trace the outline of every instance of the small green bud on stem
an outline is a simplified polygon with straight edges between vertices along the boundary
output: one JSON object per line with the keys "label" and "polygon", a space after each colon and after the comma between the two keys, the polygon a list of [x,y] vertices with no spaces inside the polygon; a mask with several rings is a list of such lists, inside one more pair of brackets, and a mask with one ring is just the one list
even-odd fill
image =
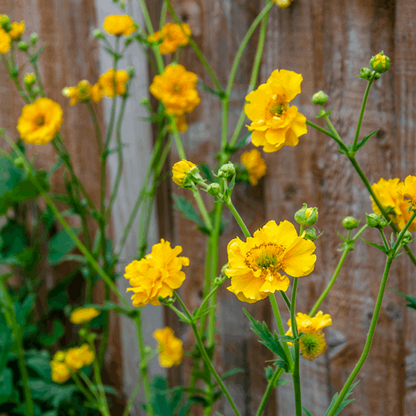
{"label": "small green bud on stem", "polygon": [[213,183],[208,186],[207,191],[209,194],[215,196],[221,193],[222,190],[220,184],[216,183]]}
{"label": "small green bud on stem", "polygon": [[385,55],[383,51],[380,52],[380,53],[372,57],[370,61],[370,65],[374,71],[375,71],[380,74],[385,72],[390,68],[391,62],[390,58]]}
{"label": "small green bud on stem", "polygon": [[236,172],[234,165],[232,162],[228,162],[221,167],[218,172],[218,177],[223,178],[227,178],[225,179],[232,177]]}
{"label": "small green bud on stem", "polygon": [[315,224],[317,222],[318,218],[318,208],[314,207],[309,208],[308,209],[307,204],[304,203],[302,208],[298,211],[296,212],[294,217],[296,221],[297,222],[301,225],[306,226],[311,226]]}
{"label": "small green bud on stem", "polygon": [[313,95],[312,100],[311,100],[313,104],[321,105],[326,103],[328,99],[328,95],[323,92],[324,91],[319,91]]}
{"label": "small green bud on stem", "polygon": [[360,220],[356,220],[355,218],[351,216],[347,216],[342,220],[342,224],[345,229],[350,230],[357,228],[360,222]]}

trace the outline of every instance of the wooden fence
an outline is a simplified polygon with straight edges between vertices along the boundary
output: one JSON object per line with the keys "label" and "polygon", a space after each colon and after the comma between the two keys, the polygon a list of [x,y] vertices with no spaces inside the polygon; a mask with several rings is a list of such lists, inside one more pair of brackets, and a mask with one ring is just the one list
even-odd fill
{"label": "wooden fence", "polygon": [[[328,108],[334,109],[331,119],[343,137],[352,139],[366,82],[355,76],[374,54],[382,50],[392,59],[392,67],[372,88],[362,129],[363,135],[381,129],[357,157],[372,184],[381,178],[403,177],[416,173],[416,2],[412,0],[295,0],[290,8],[283,10],[274,7],[270,14],[264,58],[261,69],[261,82],[276,68],[293,70],[303,75],[302,93],[295,103],[309,119],[318,111],[310,102],[311,95],[322,88],[329,96]],[[252,232],[270,220],[290,220],[303,203],[319,207],[320,218],[317,225],[324,234],[317,242],[317,264],[314,273],[300,281],[298,308],[308,312],[331,277],[340,255],[336,250],[340,242],[334,230],[342,231],[341,220],[349,214],[361,218],[372,209],[368,194],[346,157],[337,152],[337,145],[327,137],[310,130],[296,148],[286,148],[266,156],[268,174],[257,187],[238,184],[234,195],[235,203]],[[97,155],[96,143],[86,139],[94,134],[84,108],[70,108],[61,95],[62,86],[74,85],[83,77],[94,81],[99,75],[99,51],[90,31],[102,23],[96,19],[97,10],[102,13],[104,0],[16,0],[12,1],[0,0],[0,10],[16,20],[25,19],[29,30],[37,31],[48,47],[45,51],[41,71],[47,81],[47,94],[64,106],[65,118],[63,134],[85,184],[94,191],[100,167],[91,163],[91,155]],[[324,356],[310,363],[303,360],[301,367],[305,405],[316,415],[323,415],[333,394],[340,390],[362,352],[383,270],[383,254],[359,241],[355,251],[350,253],[336,284],[322,306],[323,311],[332,315],[333,325],[327,332],[328,349]],[[375,339],[367,362],[358,377],[361,381],[354,394],[355,400],[344,412],[345,416],[416,416],[416,325],[415,312],[406,308],[402,298],[388,289],[384,300]],[[220,373],[236,367],[245,371],[228,380],[228,384],[243,415],[253,415],[266,386],[263,368],[265,361],[271,358],[250,331],[242,306],[246,307],[253,316],[272,325],[271,311],[267,301],[245,306],[223,287],[218,296],[218,352],[215,363]],[[249,26],[264,5],[264,0],[174,0],[174,5],[180,17],[190,24],[195,39],[224,86],[236,51]],[[190,308],[198,307],[201,295],[205,238],[192,225],[171,210],[171,192],[186,195],[167,181],[157,200],[159,235],[183,247],[191,262],[181,293]],[[202,102],[188,119],[189,129],[184,138],[187,155],[191,161],[213,163],[215,153],[219,148],[221,106],[218,98],[201,91]],[[240,66],[230,107],[230,129],[235,125],[245,97],[257,41],[254,36]],[[2,81],[0,108],[0,122],[12,136],[16,136],[15,126],[22,104],[10,82]],[[388,286],[416,295],[416,272],[405,255],[394,264]],[[122,368],[128,372],[128,360],[138,361],[133,352],[125,351],[122,358],[119,353],[120,334],[113,330],[112,345],[107,362],[116,386],[122,384]],[[278,387],[267,409],[267,415],[293,415],[292,385]],[[189,47],[183,52],[182,63],[206,84],[211,85],[208,76]],[[220,264],[226,263],[226,243],[241,232],[227,213],[229,222],[222,238]],[[165,321],[177,330],[187,347],[194,341],[190,332],[168,313]],[[191,364],[186,361],[177,369],[168,372],[172,383],[186,380]],[[52,148],[37,149],[39,166],[46,167],[54,160]],[[148,0],[148,4],[155,19],[162,0]],[[226,402],[222,401],[217,410],[224,415],[232,414]],[[130,151],[124,154],[128,162],[138,156]],[[169,166],[179,159],[174,150],[170,157]],[[149,137],[142,136],[144,147],[148,146]],[[47,278],[52,281],[57,272],[52,270]],[[1,69],[0,76],[5,80],[6,74]]]}

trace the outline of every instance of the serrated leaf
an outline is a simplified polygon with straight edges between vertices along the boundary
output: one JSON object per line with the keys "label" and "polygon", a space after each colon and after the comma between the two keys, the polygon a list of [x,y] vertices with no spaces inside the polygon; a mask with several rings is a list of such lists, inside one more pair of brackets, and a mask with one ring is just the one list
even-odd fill
{"label": "serrated leaf", "polygon": [[384,253],[387,254],[386,247],[385,249],[384,245],[380,245],[369,241],[361,237],[362,240],[368,244],[380,250]]}
{"label": "serrated leaf", "polygon": [[181,212],[183,218],[188,219],[198,224],[199,227],[205,227],[204,223],[190,201],[186,200],[186,199],[175,194],[172,194],[175,203],[173,207],[175,209],[176,209]]}
{"label": "serrated leaf", "polygon": [[[348,399],[348,398],[352,393],[353,388],[361,381],[357,381],[357,382],[351,385],[347,393],[338,407],[335,413],[334,412],[334,416],[337,416],[347,405],[355,400],[356,399]],[[334,396],[326,413],[325,412],[325,416],[328,416],[329,412],[331,411],[337,400],[339,396],[338,391]]]}
{"label": "serrated leaf", "polygon": [[261,324],[252,317],[247,310],[243,309],[246,315],[250,321],[251,330],[260,338],[259,342],[266,346],[269,349],[276,355],[280,357],[287,365],[288,363],[287,358],[284,350],[282,346],[279,341],[278,337],[276,333],[272,334],[268,328],[266,323]]}
{"label": "serrated leaf", "polygon": [[400,295],[407,301],[410,302],[405,306],[412,308],[416,310],[416,298],[413,296],[404,294],[404,293],[394,288],[390,287],[390,289],[394,291]]}
{"label": "serrated leaf", "polygon": [[356,150],[357,150],[366,144],[367,141],[380,130],[378,129],[377,129],[369,135],[364,137],[361,141],[357,143]]}

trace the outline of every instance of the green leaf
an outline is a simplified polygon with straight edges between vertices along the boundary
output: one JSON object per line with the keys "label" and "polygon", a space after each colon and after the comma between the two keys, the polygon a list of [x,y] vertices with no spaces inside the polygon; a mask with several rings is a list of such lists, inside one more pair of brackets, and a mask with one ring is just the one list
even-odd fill
{"label": "green leaf", "polygon": [[53,327],[52,334],[40,334],[39,338],[39,342],[43,345],[49,347],[54,345],[58,339],[62,337],[64,335],[65,331],[64,327],[60,321],[54,319],[53,323]]}
{"label": "green leaf", "polygon": [[303,412],[304,412],[306,416],[313,416],[313,414],[307,409],[303,406],[302,405]]}
{"label": "green leaf", "polygon": [[2,325],[2,326],[0,330],[0,373],[5,369],[8,359],[8,353],[11,346],[13,342],[12,332],[13,332],[11,328]]}
{"label": "green leaf", "polygon": [[22,265],[18,258],[15,256],[25,251],[28,247],[28,240],[26,236],[25,228],[15,220],[9,220],[2,228],[0,231],[0,262],[13,265],[20,266]]}
{"label": "green leaf", "polygon": [[240,368],[236,368],[234,369],[228,370],[228,371],[224,373],[221,377],[222,380],[226,380],[225,379],[230,377],[236,374],[244,373],[244,370]]}
{"label": "green leaf", "polygon": [[287,358],[284,350],[275,332],[272,334],[268,328],[266,323],[260,324],[260,322],[255,320],[248,312],[247,310],[243,309],[250,321],[251,329],[260,339],[259,342],[266,346],[269,349],[276,355],[280,357],[287,365],[288,363]]}
{"label": "green leaf", "polygon": [[16,318],[18,325],[24,327],[26,323],[27,318],[29,314],[32,310],[34,306],[35,299],[35,295],[34,294],[30,294],[21,302],[15,301],[14,303],[14,307]]}
{"label": "green leaf", "polygon": [[12,370],[8,368],[4,368],[4,369],[0,374],[0,404],[6,403],[11,396],[12,396],[13,388],[13,375]]}
{"label": "green leaf", "polygon": [[51,382],[51,371],[49,355],[46,351],[41,351],[33,350],[34,355],[30,356],[25,360],[27,367],[33,370],[43,379],[47,382]]}
{"label": "green leaf", "polygon": [[387,254],[386,247],[385,249],[384,245],[379,245],[377,244],[364,239],[364,238],[361,237],[362,240],[368,244],[380,250],[384,253]]}
{"label": "green leaf", "polygon": [[416,299],[414,296],[408,295],[405,294],[394,288],[390,287],[390,289],[394,291],[400,295],[407,301],[410,302],[405,306],[412,308],[416,310]]}
{"label": "green leaf", "polygon": [[378,129],[377,129],[369,135],[364,137],[361,141],[357,143],[356,150],[357,150],[366,144],[367,141],[380,130]]}
{"label": "green leaf", "polygon": [[[356,383],[352,384],[348,390],[348,391],[343,400],[334,414],[334,416],[337,416],[347,405],[355,400],[356,399],[348,399],[348,398],[352,393],[353,388],[360,382],[358,380]],[[340,394],[336,393],[335,394],[325,415],[326,416],[327,416],[332,409],[336,402]]]}
{"label": "green leaf", "polygon": [[190,201],[186,200],[186,199],[175,194],[172,194],[175,203],[173,207],[175,209],[176,209],[181,212],[183,218],[188,219],[198,224],[198,226],[203,227],[206,225],[204,223]]}
{"label": "green leaf", "polygon": [[[55,265],[59,263],[63,260],[63,257],[67,254],[74,248],[76,244],[69,235],[65,229],[54,236],[51,240],[48,245],[49,254],[48,255],[48,260],[50,264]],[[72,229],[77,235],[80,231],[80,228],[74,228]]]}
{"label": "green leaf", "polygon": [[215,178],[209,165],[204,163],[200,164],[198,166],[204,179],[208,180],[211,183],[216,182],[216,178]]}

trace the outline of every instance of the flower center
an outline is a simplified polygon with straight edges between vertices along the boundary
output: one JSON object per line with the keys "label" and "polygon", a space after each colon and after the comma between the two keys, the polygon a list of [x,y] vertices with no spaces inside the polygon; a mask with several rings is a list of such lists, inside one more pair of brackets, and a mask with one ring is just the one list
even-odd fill
{"label": "flower center", "polygon": [[288,104],[282,103],[274,103],[276,104],[272,104],[269,108],[269,112],[274,116],[281,116],[285,110],[286,111],[288,108]]}
{"label": "flower center", "polygon": [[180,85],[176,84],[172,87],[172,89],[173,93],[177,94],[181,92],[181,88]]}
{"label": "flower center", "polygon": [[45,124],[45,120],[44,116],[40,116],[36,118],[35,123],[38,126],[43,126]]}
{"label": "flower center", "polygon": [[245,262],[246,266],[254,271],[261,270],[261,277],[265,278],[271,274],[277,273],[279,269],[284,269],[284,265],[282,261],[282,255],[284,251],[284,247],[278,245],[273,243],[264,243],[254,247],[247,253]]}
{"label": "flower center", "polygon": [[323,354],[326,349],[326,344],[323,332],[310,332],[303,335],[300,341],[300,347],[303,357],[309,360],[312,360]]}

